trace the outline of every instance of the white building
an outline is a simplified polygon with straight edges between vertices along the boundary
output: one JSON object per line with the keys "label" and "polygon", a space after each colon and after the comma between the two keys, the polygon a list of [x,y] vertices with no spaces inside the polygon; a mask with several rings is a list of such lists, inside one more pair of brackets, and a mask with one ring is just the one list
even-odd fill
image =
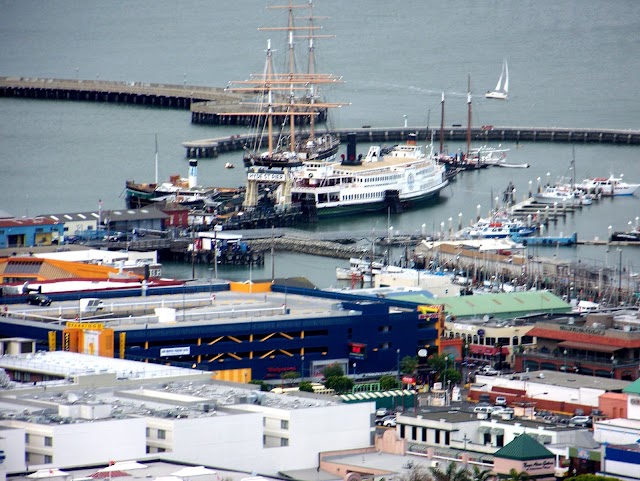
{"label": "white building", "polygon": [[[209,379],[210,373],[100,357],[99,362],[112,364],[96,368],[96,357],[79,354],[54,352],[36,354],[20,363],[17,355],[0,357],[0,365],[14,370],[21,365],[26,369],[59,373],[64,367],[70,371],[66,381],[42,382],[36,386],[13,383],[13,389],[0,390],[0,425],[23,433],[22,452],[17,454],[31,469],[98,464],[148,456],[182,462],[270,474],[285,470],[317,468],[319,452],[371,446],[375,403],[345,404],[336,398],[306,393],[283,395],[256,391],[249,385],[214,382]],[[24,471],[25,466],[11,462],[13,472]],[[91,369],[84,369],[82,364],[91,364]],[[126,371],[137,375],[125,376]]]}

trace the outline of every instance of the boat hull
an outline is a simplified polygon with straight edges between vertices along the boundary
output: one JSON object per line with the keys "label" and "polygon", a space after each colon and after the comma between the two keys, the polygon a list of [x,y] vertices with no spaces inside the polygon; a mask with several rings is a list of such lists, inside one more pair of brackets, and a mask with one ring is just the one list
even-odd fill
{"label": "boat hull", "polygon": [[[383,211],[389,207],[389,202],[385,200],[364,203],[364,202],[321,207],[317,206],[317,214],[319,218],[324,218],[346,216],[354,214],[366,213]],[[440,195],[441,190],[449,183],[445,182],[442,187],[434,191],[408,199],[400,199],[402,210],[409,209],[421,205],[436,202]]]}
{"label": "boat hull", "polygon": [[611,236],[611,241],[616,242],[621,242],[640,243],[640,232],[614,232]]}
{"label": "boat hull", "polygon": [[506,100],[508,99],[508,95],[504,93],[500,92],[488,92],[485,94],[485,98],[491,99]]}
{"label": "boat hull", "polygon": [[335,140],[326,148],[308,152],[301,150],[292,155],[287,156],[279,153],[271,156],[252,153],[245,155],[243,159],[244,166],[248,168],[252,166],[274,168],[289,168],[302,166],[304,161],[308,160],[321,161],[329,161],[335,159],[340,146],[339,140]]}

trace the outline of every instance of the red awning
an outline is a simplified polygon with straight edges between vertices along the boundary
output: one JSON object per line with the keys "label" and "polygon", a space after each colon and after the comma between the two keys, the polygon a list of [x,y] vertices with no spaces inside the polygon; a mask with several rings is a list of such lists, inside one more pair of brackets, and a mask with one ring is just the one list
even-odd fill
{"label": "red awning", "polygon": [[130,474],[126,472],[117,470],[113,470],[115,471],[98,471],[89,475],[89,477],[96,479],[102,479],[119,477],[123,477],[130,476]]}
{"label": "red awning", "polygon": [[[472,344],[469,347],[471,353],[474,354],[488,355],[492,356],[496,355],[500,353],[499,349],[493,346],[489,346],[477,345]],[[502,354],[508,355],[509,351],[508,347],[502,346]]]}
{"label": "red awning", "polygon": [[581,350],[599,352],[612,353],[625,348],[622,347],[598,344],[594,344],[572,341],[563,341],[557,344],[560,348],[565,348]]}

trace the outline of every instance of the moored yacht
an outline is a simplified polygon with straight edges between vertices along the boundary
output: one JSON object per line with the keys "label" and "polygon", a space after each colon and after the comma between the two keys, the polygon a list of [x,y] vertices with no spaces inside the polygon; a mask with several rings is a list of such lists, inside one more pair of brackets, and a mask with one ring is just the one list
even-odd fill
{"label": "moored yacht", "polygon": [[576,188],[589,193],[601,194],[603,196],[628,196],[632,195],[640,188],[640,184],[631,184],[624,181],[623,176],[617,177],[610,175],[608,178],[604,177],[599,177],[584,179],[581,183],[576,184]]}

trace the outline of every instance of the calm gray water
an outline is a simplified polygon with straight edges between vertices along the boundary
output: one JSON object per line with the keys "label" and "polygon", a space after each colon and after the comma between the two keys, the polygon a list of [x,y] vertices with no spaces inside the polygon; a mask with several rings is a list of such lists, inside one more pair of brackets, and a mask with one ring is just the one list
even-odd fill
{"label": "calm gray water", "polygon": [[[351,102],[332,117],[335,127],[402,126],[405,114],[410,125],[440,124],[440,91],[447,96],[446,123],[466,123],[467,73],[472,74],[473,124],[619,128],[640,129],[640,56],[640,3],[633,0],[525,1],[514,2],[457,0],[447,2],[412,0],[391,3],[379,0],[318,0],[315,13],[331,17],[323,22],[324,32],[337,37],[318,42],[318,70],[343,76],[345,83],[325,92],[331,100]],[[0,75],[140,81],[223,86],[231,80],[241,80],[262,68],[267,37],[282,54],[281,39],[256,28],[286,23],[282,12],[266,9],[265,1],[211,2],[188,0],[179,3],[154,0],[137,1],[58,0],[54,2],[0,0]],[[123,190],[125,180],[149,181],[154,174],[154,136],[158,134],[161,180],[174,173],[187,174],[182,141],[240,133],[237,129],[191,125],[189,112],[106,104],[0,99],[0,208],[18,216],[91,209],[102,199],[106,209],[124,207]],[[571,146],[563,144],[523,144],[517,149],[511,144],[510,162],[532,164],[530,169],[502,169],[465,174],[447,189],[438,204],[390,218],[395,233],[419,232],[423,224],[430,228],[461,214],[465,224],[475,216],[478,203],[484,213],[511,180],[521,196],[527,192],[529,181],[570,175]],[[554,227],[555,233],[578,231],[583,238],[606,237],[609,224],[619,231],[640,215],[640,197],[602,201]],[[639,147],[576,145],[576,176],[623,174],[630,181],[640,181]],[[306,275],[322,286],[334,284],[333,269],[339,261],[293,256],[281,258],[279,275]],[[225,161],[239,161],[239,152],[200,162],[200,180],[204,185],[243,185],[242,169],[223,170]],[[386,231],[388,218],[384,214],[324,222],[309,229]],[[485,101],[482,94],[496,85],[503,58],[508,58],[510,74],[510,101]],[[603,262],[605,254],[601,248],[563,249],[561,255]],[[624,263],[640,264],[640,249],[624,249]],[[270,265],[254,273],[270,276]],[[246,279],[246,271],[228,274]]]}

